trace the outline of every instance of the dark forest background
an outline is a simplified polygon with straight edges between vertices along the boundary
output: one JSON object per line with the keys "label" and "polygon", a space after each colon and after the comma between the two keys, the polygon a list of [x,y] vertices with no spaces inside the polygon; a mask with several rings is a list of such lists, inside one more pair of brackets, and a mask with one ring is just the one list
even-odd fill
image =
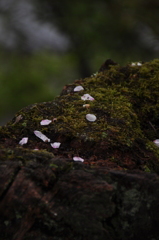
{"label": "dark forest background", "polygon": [[33,103],[53,100],[58,95],[65,84],[70,83],[76,79],[86,77],[97,71],[101,65],[106,59],[110,58],[122,65],[130,62],[141,61],[148,61],[155,58],[159,58],[159,2],[156,0],[135,0],[131,1],[121,0],[96,0],[92,1],[88,0],[54,0],[0,0],[0,124],[3,124],[11,118],[21,108]]}

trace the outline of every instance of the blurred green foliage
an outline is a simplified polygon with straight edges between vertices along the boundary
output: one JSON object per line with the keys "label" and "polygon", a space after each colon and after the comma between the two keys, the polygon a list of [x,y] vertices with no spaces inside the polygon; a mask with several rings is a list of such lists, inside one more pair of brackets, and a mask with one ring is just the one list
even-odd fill
{"label": "blurred green foliage", "polygon": [[122,63],[126,63],[126,60],[133,61],[143,60],[144,61],[150,60],[158,55],[159,55],[159,51],[155,51],[154,44],[156,44],[155,40],[159,37],[159,29],[158,25],[159,17],[159,3],[155,0],[136,0],[132,1],[120,0],[96,0],[92,1],[88,0],[60,0],[62,1],[54,0],[34,0],[37,7],[37,14],[39,21],[54,24],[70,39],[72,52],[79,58],[79,68],[81,76],[86,76],[91,74],[91,60],[95,58],[98,54],[106,58],[111,58]]}
{"label": "blurred green foliage", "polygon": [[59,94],[64,84],[71,82],[76,78],[75,67],[75,62],[71,55],[54,55],[47,53],[40,53],[33,55],[19,55],[12,53],[5,54],[7,53],[1,51],[0,56],[0,116],[1,122],[5,121],[5,115],[6,118],[11,117],[15,112],[28,105],[37,102],[49,101],[53,100],[55,96]]}

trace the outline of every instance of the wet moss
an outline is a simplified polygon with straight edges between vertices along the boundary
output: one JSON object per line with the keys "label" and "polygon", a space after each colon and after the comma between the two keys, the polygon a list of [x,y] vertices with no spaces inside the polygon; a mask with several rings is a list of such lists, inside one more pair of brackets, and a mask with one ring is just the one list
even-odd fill
{"label": "wet moss", "polygon": [[[35,148],[44,149],[55,154],[63,154],[68,157],[76,154],[80,154],[88,160],[94,155],[101,158],[106,159],[111,161],[112,157],[114,162],[123,167],[121,157],[125,156],[125,161],[131,160],[136,163],[139,158],[145,167],[145,161],[151,162],[146,166],[152,170],[159,171],[158,159],[159,153],[157,148],[153,145],[152,140],[159,138],[159,60],[153,60],[153,61],[145,63],[140,66],[129,64],[123,68],[119,65],[114,65],[103,71],[93,75],[89,78],[77,80],[72,84],[65,86],[61,94],[54,101],[34,104],[19,111],[12,120],[5,126],[0,129],[1,137],[1,142],[6,145],[17,146],[22,137],[29,136],[29,143],[23,148]],[[49,143],[44,143],[33,134],[34,130],[38,130],[51,139],[51,142],[58,141],[62,143],[59,150],[53,150]],[[88,122],[85,115],[89,113],[94,114],[97,118],[96,122]],[[87,93],[96,99],[93,101],[85,101],[81,100],[81,96]],[[40,120],[47,119],[53,120],[51,124],[47,126],[40,126]],[[76,85],[82,85],[84,90],[77,92],[72,91]],[[89,104],[89,107],[83,107],[83,104]]]}

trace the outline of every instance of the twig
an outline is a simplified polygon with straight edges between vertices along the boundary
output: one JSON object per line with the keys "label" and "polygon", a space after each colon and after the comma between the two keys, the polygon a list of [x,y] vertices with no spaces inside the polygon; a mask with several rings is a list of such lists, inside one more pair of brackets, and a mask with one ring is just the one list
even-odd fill
{"label": "twig", "polygon": [[157,133],[157,132],[155,128],[149,120],[150,127],[151,126],[156,133]]}

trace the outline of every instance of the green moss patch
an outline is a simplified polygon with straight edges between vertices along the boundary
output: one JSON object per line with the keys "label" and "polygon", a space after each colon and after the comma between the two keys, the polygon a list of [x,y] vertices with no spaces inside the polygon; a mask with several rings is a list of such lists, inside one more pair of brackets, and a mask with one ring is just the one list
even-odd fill
{"label": "green moss patch", "polygon": [[[28,144],[24,145],[23,148],[28,148],[33,150],[34,148],[43,149],[53,153],[56,155],[60,155],[71,158],[75,155],[79,155],[85,159],[85,163],[92,165],[103,165],[109,167],[127,169],[139,169],[143,170],[147,169],[158,172],[159,166],[158,159],[159,153],[158,149],[152,141],[159,137],[159,59],[140,65],[133,66],[130,64],[124,67],[117,65],[110,66],[107,70],[95,74],[88,78],[77,80],[72,84],[65,86],[61,94],[54,101],[31,105],[19,111],[13,119],[5,126],[1,128],[1,143],[6,147],[15,147],[23,137],[29,137]],[[44,134],[53,142],[58,141],[62,144],[59,149],[53,149],[49,143],[43,142],[33,134],[36,129]],[[90,94],[94,99],[94,101],[84,101],[80,98],[85,94]],[[89,122],[86,118],[86,114],[94,114],[97,118],[95,122]],[[52,120],[51,124],[44,126],[40,126],[40,121],[44,119],[48,119]],[[74,88],[79,85],[83,86],[84,90],[78,92],[74,92]],[[87,107],[82,106],[88,103]]]}

